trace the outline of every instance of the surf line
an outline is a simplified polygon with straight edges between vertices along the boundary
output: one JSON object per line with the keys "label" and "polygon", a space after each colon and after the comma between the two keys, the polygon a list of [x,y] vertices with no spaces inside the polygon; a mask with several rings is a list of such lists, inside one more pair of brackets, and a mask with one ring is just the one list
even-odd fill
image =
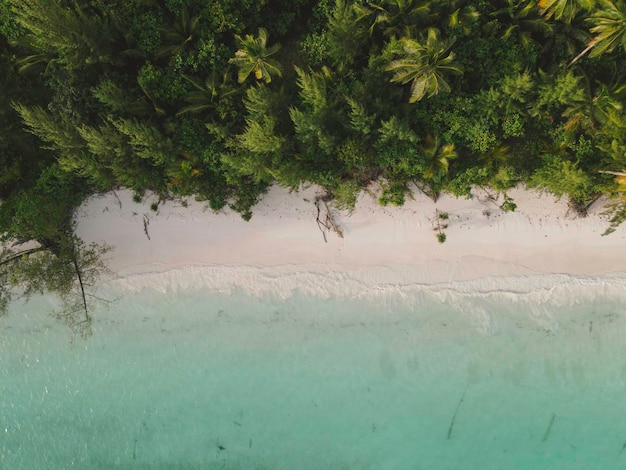
{"label": "surf line", "polygon": [[450,440],[452,435],[452,433],[458,413],[461,406],[461,405],[464,401],[465,396],[469,387],[469,383],[465,389],[457,405],[450,424],[447,435],[447,439]]}

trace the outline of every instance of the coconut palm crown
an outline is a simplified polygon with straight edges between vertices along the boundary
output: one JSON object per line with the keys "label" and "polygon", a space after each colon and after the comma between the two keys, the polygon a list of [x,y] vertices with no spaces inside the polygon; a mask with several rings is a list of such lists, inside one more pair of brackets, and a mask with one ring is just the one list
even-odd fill
{"label": "coconut palm crown", "polygon": [[542,14],[548,19],[562,20],[567,23],[572,23],[576,17],[580,12],[589,11],[593,8],[596,0],[539,0],[537,4]]}
{"label": "coconut palm crown", "polygon": [[590,57],[597,57],[605,53],[611,53],[619,44],[626,51],[626,3],[622,0],[599,0],[598,8],[587,21],[594,26],[589,31],[596,35],[588,41],[587,47],[572,60],[568,66],[572,65],[575,63],[588,52]]}
{"label": "coconut palm crown", "polygon": [[595,36],[592,40],[594,48],[590,54],[591,57],[596,57],[606,52],[611,53],[619,44],[626,51],[626,3],[622,0],[611,1],[609,0],[600,0],[599,4],[600,8],[593,14],[589,21],[594,25],[590,30]]}
{"label": "coconut palm crown", "polygon": [[461,73],[460,68],[451,65],[455,55],[450,51],[453,43],[441,41],[437,30],[430,28],[424,41],[420,42],[414,39],[404,38],[398,41],[395,52],[402,56],[398,59],[392,61],[385,69],[394,73],[391,82],[398,82],[404,84],[411,82],[411,86],[409,102],[413,103],[427,97],[431,97],[441,92],[450,92],[450,87],[444,77],[443,73]]}
{"label": "coconut palm crown", "polygon": [[259,28],[258,36],[246,35],[243,39],[239,35],[235,35],[240,47],[235,53],[235,57],[228,60],[239,68],[238,79],[239,83],[243,83],[253,71],[256,80],[263,80],[267,83],[271,82],[272,75],[282,76],[280,63],[270,57],[280,49],[280,45],[276,44],[267,48],[268,32],[263,28]]}

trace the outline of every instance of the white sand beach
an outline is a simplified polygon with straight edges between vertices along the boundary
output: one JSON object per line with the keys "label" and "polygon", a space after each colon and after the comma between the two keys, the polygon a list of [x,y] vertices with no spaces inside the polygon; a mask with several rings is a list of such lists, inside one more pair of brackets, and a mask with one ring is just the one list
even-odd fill
{"label": "white sand beach", "polygon": [[[504,212],[479,189],[470,200],[444,195],[436,202],[418,193],[402,207],[380,207],[372,194],[362,194],[353,213],[333,210],[334,219],[343,234],[342,238],[330,230],[323,235],[316,221],[317,211],[314,201],[319,191],[315,187],[293,192],[274,186],[253,209],[253,218],[248,223],[228,208],[217,213],[190,198],[183,201],[165,201],[154,211],[149,207],[157,198],[147,196],[142,203],[133,202],[131,191],[124,190],[93,197],[77,212],[78,235],[88,242],[106,243],[114,247],[107,260],[117,284],[134,291],[148,286],[161,290],[190,287],[211,289],[222,292],[239,289],[252,293],[269,293],[286,296],[295,291],[322,296],[335,295],[355,297],[379,291],[396,291],[416,286],[466,292],[489,291],[526,293],[541,291],[543,295],[556,295],[555,287],[576,281],[567,289],[577,289],[583,285],[623,291],[626,274],[626,226],[607,236],[601,236],[608,225],[608,217],[602,214],[606,201],[597,201],[584,219],[568,210],[567,202],[539,192],[519,189],[508,192],[518,206],[514,212]],[[437,210],[448,214],[445,243],[438,243],[435,230]]]}

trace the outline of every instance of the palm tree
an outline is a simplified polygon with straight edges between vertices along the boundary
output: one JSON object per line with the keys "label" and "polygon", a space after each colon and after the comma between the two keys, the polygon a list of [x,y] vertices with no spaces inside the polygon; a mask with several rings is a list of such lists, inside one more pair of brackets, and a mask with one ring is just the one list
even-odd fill
{"label": "palm tree", "polygon": [[621,124],[619,116],[623,107],[619,100],[614,97],[605,86],[600,86],[594,97],[588,87],[584,99],[575,101],[563,112],[563,116],[569,119],[564,126],[567,131],[581,127],[591,129],[595,128],[596,124],[603,125],[608,123],[612,123],[620,128]]}
{"label": "palm tree", "polygon": [[428,165],[426,169],[423,173],[424,178],[437,182],[442,177],[448,173],[449,165],[449,161],[458,157],[453,144],[440,145],[438,137],[433,137],[432,135],[428,135],[425,140],[425,144],[422,148],[422,152],[426,159]]}
{"label": "palm tree", "polygon": [[[615,181],[617,184],[617,192],[622,194],[621,201],[626,201],[626,169],[621,172],[605,170],[600,170],[599,173],[604,174],[609,174],[615,176]],[[614,230],[607,230],[604,235],[610,233]],[[610,222],[613,222],[618,219],[614,219]]]}
{"label": "palm tree", "polygon": [[509,158],[511,154],[509,145],[502,145],[491,149],[481,156],[479,160],[484,162],[484,166],[490,169],[496,170],[501,167],[505,165]]}
{"label": "palm tree", "polygon": [[421,44],[414,39],[404,38],[396,42],[396,53],[401,54],[401,59],[393,60],[385,69],[394,73],[391,82],[398,82],[404,84],[411,82],[409,103],[413,103],[427,97],[431,97],[441,92],[450,92],[450,87],[444,78],[443,73],[461,73],[460,68],[450,65],[455,55],[450,51],[452,43],[441,42],[437,30],[429,28],[426,39]]}
{"label": "palm tree", "polygon": [[190,16],[188,7],[184,6],[180,11],[178,16],[172,25],[168,25],[159,30],[164,33],[164,41],[167,45],[160,48],[157,53],[157,57],[161,57],[179,54],[188,44],[192,42],[199,28],[200,15]]}
{"label": "palm tree", "polygon": [[569,65],[572,65],[588,52],[590,57],[597,57],[604,53],[611,53],[620,43],[622,47],[626,51],[626,5],[623,0],[617,0],[614,2],[610,0],[599,0],[600,8],[592,14],[588,21],[594,26],[589,30],[596,35],[587,43],[587,47],[571,61]]}
{"label": "palm tree", "polygon": [[590,54],[591,57],[595,57],[607,52],[612,52],[617,45],[621,44],[622,48],[626,50],[626,3],[622,0],[616,0],[615,2],[608,0],[600,0],[601,8],[592,15],[590,22],[595,25],[590,29],[591,33],[596,34],[594,38],[594,49]]}
{"label": "palm tree", "polygon": [[21,57],[15,60],[15,64],[19,73],[24,74],[32,71],[40,74],[43,68],[44,75],[48,68],[47,67],[58,60],[54,54],[49,52],[43,52],[45,53],[34,54]]}
{"label": "palm tree", "polygon": [[540,15],[539,8],[534,0],[506,0],[506,6],[492,13],[492,15],[498,18],[500,22],[508,26],[502,36],[503,40],[516,33],[525,47],[528,47],[533,42],[532,33],[541,33],[545,36],[552,31],[552,25],[546,21],[546,19]]}
{"label": "palm tree", "polygon": [[355,4],[354,9],[357,14],[357,22],[368,22],[370,34],[380,25],[384,28],[382,32],[386,36],[408,36],[412,34],[414,29],[425,22],[425,20],[431,16],[430,0],[379,0],[377,1],[370,1],[363,5]]}
{"label": "palm tree", "polygon": [[186,75],[181,76],[194,86],[195,90],[188,93],[184,98],[188,105],[181,109],[176,115],[184,114],[190,112],[198,112],[207,109],[216,108],[221,100],[237,93],[239,91],[228,84],[228,71],[223,75],[222,83],[217,83],[214,73],[212,79],[202,82],[200,79]]}
{"label": "palm tree", "polygon": [[235,36],[240,45],[240,49],[236,51],[235,56],[228,61],[234,64],[240,68],[238,76],[239,83],[243,83],[253,71],[257,80],[263,80],[267,83],[271,82],[272,75],[282,76],[281,67],[279,63],[270,57],[280,49],[280,45],[276,44],[270,47],[267,47],[268,32],[263,28],[259,28],[258,38],[248,34],[243,39],[238,35]]}
{"label": "palm tree", "polygon": [[[440,10],[437,12],[442,19],[444,24],[451,29],[460,29],[465,35],[470,34],[472,25],[477,21],[480,16],[480,14],[473,5],[467,5],[465,2],[456,0],[450,0],[443,2],[437,2]],[[430,15],[434,17],[436,15]]]}
{"label": "palm tree", "polygon": [[538,5],[543,15],[548,19],[562,20],[567,23],[571,23],[579,12],[591,10],[596,0],[539,0]]}

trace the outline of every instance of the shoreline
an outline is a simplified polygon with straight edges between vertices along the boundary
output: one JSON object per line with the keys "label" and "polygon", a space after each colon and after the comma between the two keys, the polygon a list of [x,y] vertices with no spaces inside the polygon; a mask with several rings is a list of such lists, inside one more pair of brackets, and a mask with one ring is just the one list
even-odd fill
{"label": "shoreline", "polygon": [[[619,290],[626,273],[626,226],[607,236],[601,236],[608,224],[600,201],[591,207],[586,218],[567,216],[567,203],[533,191],[515,190],[508,192],[517,204],[516,212],[504,212],[494,203],[478,195],[469,200],[443,195],[437,203],[418,193],[402,207],[380,207],[372,195],[362,194],[353,213],[333,210],[333,217],[343,234],[343,239],[331,230],[323,236],[316,222],[315,187],[296,192],[273,186],[256,207],[249,223],[229,209],[214,213],[205,204],[190,200],[184,208],[179,201],[165,201],[156,212],[149,208],[156,199],[148,197],[141,203],[134,202],[129,189],[92,197],[77,211],[77,234],[86,242],[106,243],[113,246],[108,262],[113,274],[112,284],[134,290],[146,287],[162,290],[190,287],[211,289],[222,292],[236,290],[286,296],[298,291],[323,296],[325,289],[336,295],[358,295],[359,288],[364,291],[385,289],[400,292],[408,285],[448,289],[509,290],[527,291],[519,282],[538,290],[570,278],[574,283],[587,279],[615,279]],[[437,243],[435,230],[436,210],[449,214],[446,243]]]}
{"label": "shoreline", "polygon": [[[576,458],[571,442],[582,448],[596,436],[623,433],[610,410],[620,409],[626,377],[623,367],[626,289],[623,237],[592,236],[594,228],[577,229],[579,221],[555,217],[541,223],[526,214],[504,214],[492,228],[482,218],[466,220],[471,228],[450,227],[448,243],[438,244],[428,220],[401,209],[375,211],[374,201],[363,200],[352,217],[337,217],[346,238],[330,236],[326,245],[314,222],[315,209],[280,190],[273,193],[249,225],[233,213],[203,213],[201,203],[184,210],[169,201],[154,215],[148,205],[133,204],[130,192],[119,194],[122,208],[112,194],[90,200],[78,214],[78,231],[86,241],[116,242],[117,250],[110,253],[115,278],[98,285],[97,294],[116,303],[114,309],[100,302],[94,311],[93,336],[77,344],[66,328],[42,309],[47,299],[40,299],[4,324],[5,396],[12,405],[7,435],[12,448],[41,437],[68,462],[90,445],[86,466],[96,466],[111,449],[117,449],[117,463],[185,462],[200,468],[212,459],[240,458],[241,464],[284,461],[285,435],[305,436],[288,442],[295,460],[311,449],[311,431],[328,438],[317,446],[331,451],[338,438],[360,443],[371,455],[403,455],[407,436],[418,436],[432,451],[431,468],[454,452],[467,461],[467,447],[489,449],[504,469],[511,466],[511,448],[521,455],[543,455],[548,443]],[[572,262],[565,259],[557,266],[535,261],[552,249],[554,257],[567,256],[571,243],[583,248],[586,256],[612,249],[614,258],[577,266],[579,273],[540,272],[531,266],[554,272]],[[109,423],[109,431],[86,442],[79,435],[82,423]],[[617,454],[622,443],[616,438],[603,443],[588,462]],[[341,447],[325,467],[341,466],[346,453]],[[449,201],[445,204],[460,204],[451,216],[467,214],[466,201]],[[423,201],[410,210],[430,211],[433,205]],[[120,402],[95,410],[93,402],[111,404],[112,397]],[[143,224],[144,211],[150,216],[147,239]],[[24,415],[37,426],[17,426]],[[45,435],[61,422],[63,434]],[[512,241],[525,237],[526,244],[515,245]],[[484,456],[472,460],[479,469]],[[24,461],[20,453],[6,457]],[[501,423],[515,423],[510,432]]]}

